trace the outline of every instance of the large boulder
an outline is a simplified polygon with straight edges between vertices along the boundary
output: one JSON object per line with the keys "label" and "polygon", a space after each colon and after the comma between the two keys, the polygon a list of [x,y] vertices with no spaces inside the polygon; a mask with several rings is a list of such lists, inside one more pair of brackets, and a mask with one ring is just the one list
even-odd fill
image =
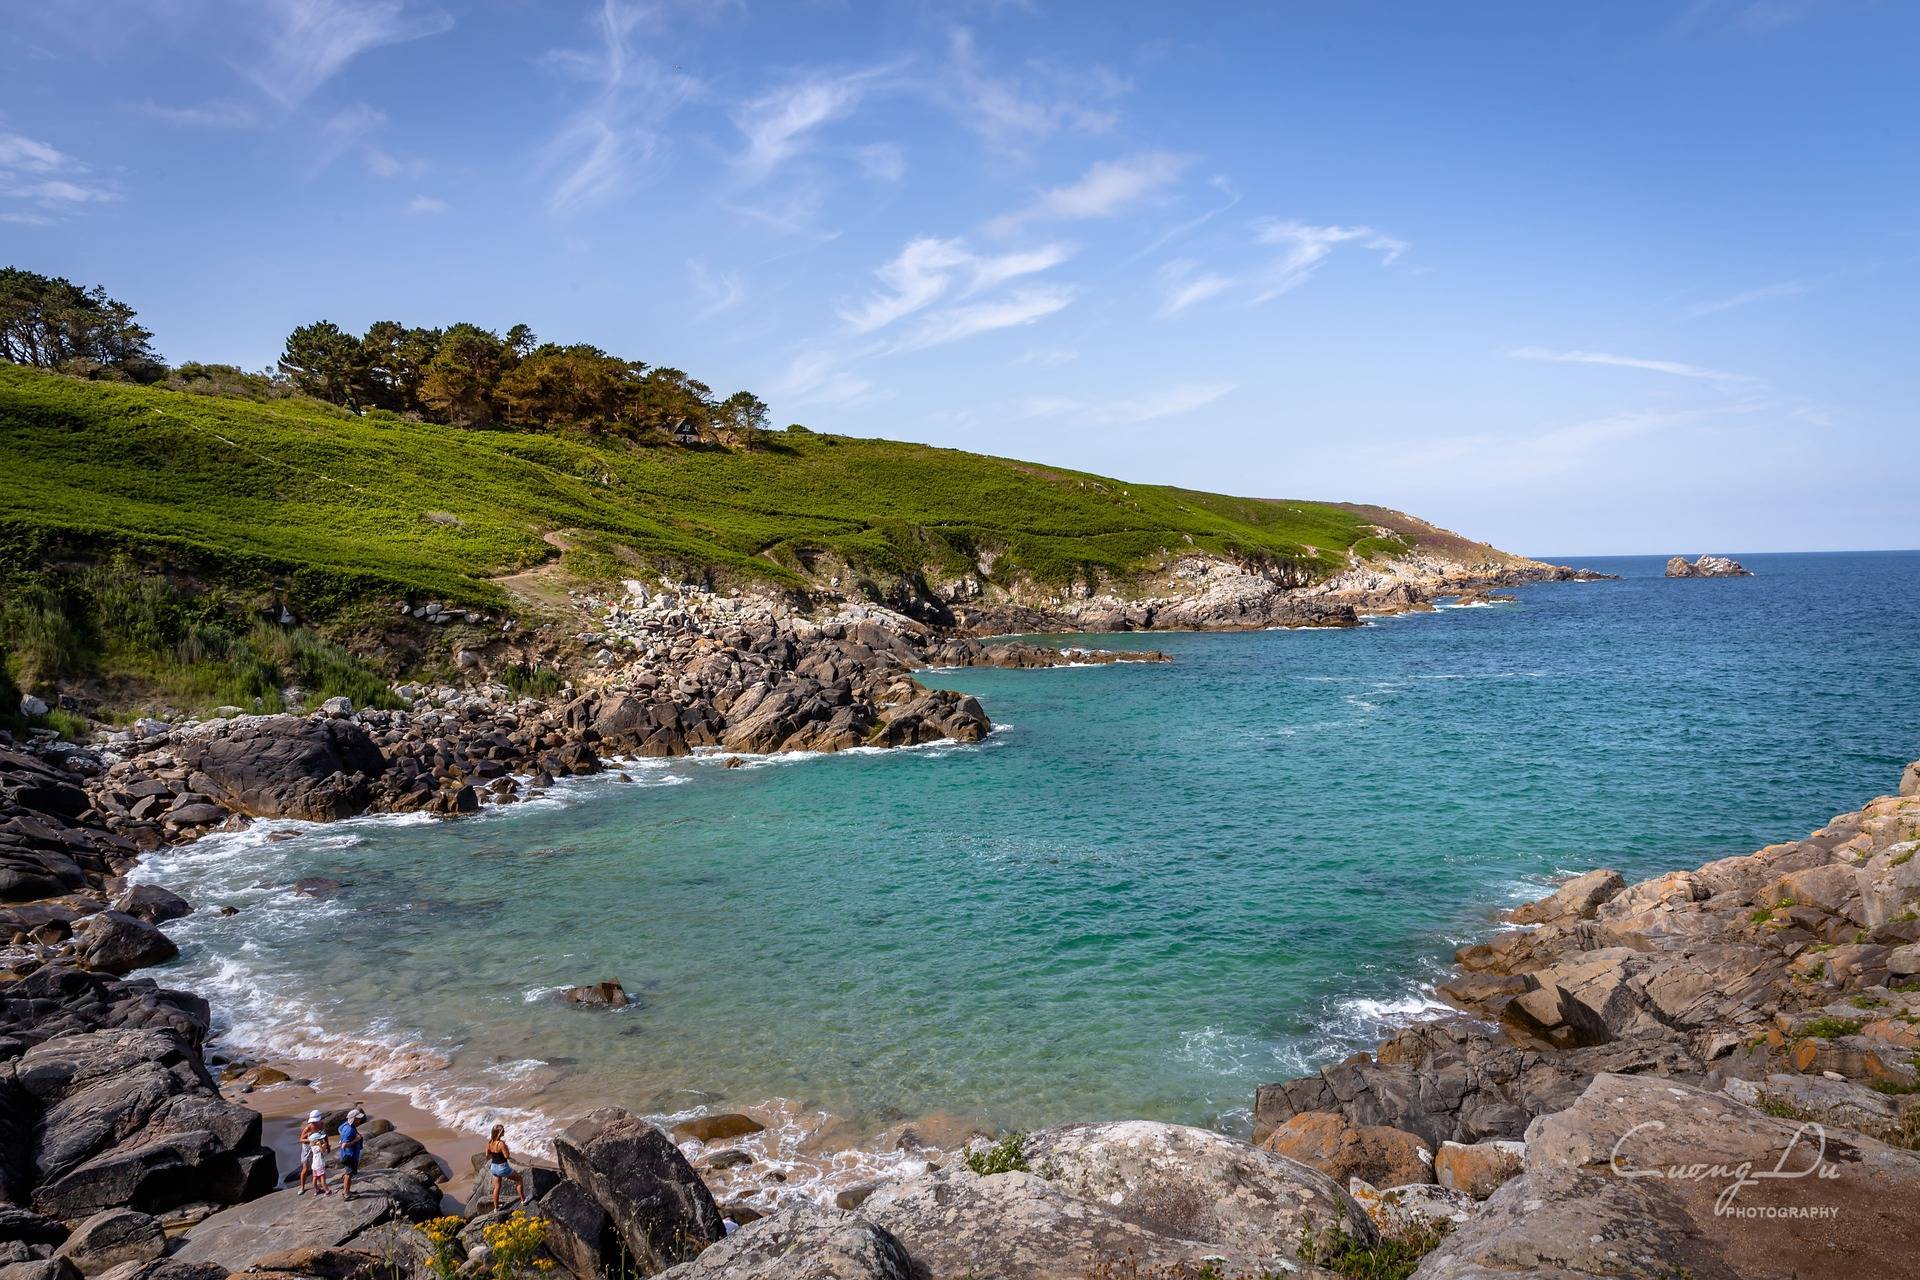
{"label": "large boulder", "polygon": [[1416,1134],[1385,1126],[1352,1124],[1335,1112],[1315,1111],[1294,1115],[1268,1135],[1260,1145],[1266,1150],[1316,1168],[1342,1187],[1354,1176],[1381,1187],[1433,1181],[1432,1151]]}
{"label": "large boulder", "polygon": [[849,1212],[803,1203],[748,1224],[690,1261],[665,1272],[662,1280],[912,1280],[915,1274],[905,1248],[889,1232]]}
{"label": "large boulder", "polygon": [[670,1137],[659,1128],[618,1107],[596,1109],[560,1133],[553,1143],[563,1177],[581,1186],[608,1215],[635,1268],[646,1276],[688,1259],[725,1234],[714,1198]]}
{"label": "large boulder", "polygon": [[[1418,1267],[1416,1280],[1472,1280],[1517,1273],[1561,1276],[1684,1275],[1697,1280],[1786,1280],[1803,1276],[1907,1276],[1920,1252],[1920,1220],[1910,1210],[1920,1199],[1920,1156],[1853,1134],[1762,1114],[1729,1099],[1659,1078],[1602,1074],[1568,1110],[1538,1118],[1529,1128],[1523,1175],[1507,1183]],[[1741,1178],[1741,1170],[1782,1176]]]}
{"label": "large boulder", "polygon": [[1105,1266],[1118,1276],[1130,1265],[1142,1276],[1168,1274],[1181,1265],[1196,1269],[1209,1259],[1219,1260],[1226,1274],[1257,1274],[1255,1256],[1197,1240],[1157,1233],[1028,1172],[1009,1172],[982,1177],[952,1166],[928,1175],[882,1185],[861,1207],[859,1216],[897,1239],[913,1260],[915,1280],[1085,1280]]}
{"label": "large boulder", "polygon": [[1022,1147],[1028,1163],[1052,1184],[1135,1225],[1164,1236],[1193,1239],[1254,1258],[1264,1267],[1294,1262],[1292,1249],[1304,1232],[1316,1235],[1336,1226],[1365,1239],[1369,1235],[1366,1217],[1331,1179],[1300,1162],[1205,1129],[1143,1121],[1060,1126],[1032,1134]]}
{"label": "large boulder", "polygon": [[18,1172],[36,1211],[66,1220],[81,1219],[106,1209],[126,1207],[153,1214],[193,1202],[230,1203],[272,1188],[274,1176],[273,1156],[260,1146],[261,1120],[258,1114],[218,1096],[200,1060],[198,1038],[172,1029],[127,1029],[60,1036],[35,1045],[10,1064],[8,1075],[19,1098],[7,1110],[26,1121],[28,1167]]}
{"label": "large boulder", "polygon": [[183,897],[157,885],[143,883],[129,886],[113,900],[113,910],[157,925],[192,914],[193,906]]}
{"label": "large boulder", "polygon": [[1516,907],[1507,917],[1516,924],[1562,923],[1592,919],[1599,907],[1610,901],[1626,887],[1623,878],[1616,870],[1598,869],[1569,879],[1548,897]]}
{"label": "large boulder", "polygon": [[213,723],[207,730],[176,741],[173,753],[192,770],[191,784],[232,810],[257,817],[285,817],[324,821],[353,816],[363,811],[371,799],[370,782],[384,773],[388,762],[364,728],[350,720],[277,715],[240,717]]}
{"label": "large boulder", "polygon": [[156,926],[144,919],[116,911],[104,911],[86,917],[75,926],[76,957],[82,966],[96,971],[120,975],[174,958],[178,952],[176,945]]}
{"label": "large boulder", "polygon": [[392,1203],[383,1195],[363,1194],[357,1184],[353,1200],[337,1193],[323,1198],[285,1190],[226,1209],[193,1226],[173,1260],[184,1263],[214,1262],[232,1273],[242,1272],[267,1257],[294,1249],[334,1248],[393,1216]]}
{"label": "large boulder", "polygon": [[108,1209],[81,1222],[54,1255],[67,1259],[85,1276],[92,1277],[127,1263],[155,1262],[166,1254],[167,1242],[159,1221],[150,1215],[127,1209]]}

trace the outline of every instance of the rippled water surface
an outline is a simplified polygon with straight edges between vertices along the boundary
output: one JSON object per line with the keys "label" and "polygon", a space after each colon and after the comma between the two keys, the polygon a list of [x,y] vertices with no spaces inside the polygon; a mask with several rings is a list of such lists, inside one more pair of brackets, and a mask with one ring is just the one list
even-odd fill
{"label": "rippled water surface", "polygon": [[[157,858],[142,875],[240,913],[183,921],[175,979],[211,994],[233,1040],[262,1049],[355,1061],[414,1089],[452,1121],[520,1111],[562,1115],[608,1100],[658,1112],[785,1099],[873,1122],[945,1110],[1012,1125],[1128,1115],[1243,1126],[1254,1086],[1342,1056],[1414,1010],[1456,942],[1486,929],[1491,912],[1569,871],[1610,864],[1633,877],[1790,837],[1893,786],[1901,762],[1920,754],[1920,554],[1750,556],[1751,580],[1667,582],[1657,559],[1587,560],[1627,581],[1530,587],[1516,604],[1393,618],[1360,630],[1109,637],[1098,643],[1168,649],[1175,664],[928,676],[979,695],[1001,729],[985,744],[720,767],[681,761],[563,786],[557,797],[456,822],[375,818],[324,828],[270,823]],[[617,1013],[560,1006],[554,987],[618,976],[640,1004]],[[296,898],[288,886],[305,875],[345,882],[330,900]]]}

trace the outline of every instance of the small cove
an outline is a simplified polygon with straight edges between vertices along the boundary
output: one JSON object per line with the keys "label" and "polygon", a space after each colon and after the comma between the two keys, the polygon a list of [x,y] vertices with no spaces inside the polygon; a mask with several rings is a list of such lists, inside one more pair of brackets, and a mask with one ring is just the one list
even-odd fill
{"label": "small cove", "polygon": [[[750,762],[652,762],[460,822],[380,817],[321,827],[273,822],[154,856],[139,874],[238,915],[203,910],[174,928],[184,953],[163,979],[209,995],[229,1043],[257,1052],[346,1063],[402,1088],[454,1126],[507,1118],[528,1130],[606,1101],[665,1116],[705,1106],[773,1109],[803,1130],[822,1109],[869,1129],[945,1111],[1003,1126],[1133,1116],[1242,1128],[1253,1088],[1343,1056],[1421,1010],[1454,945],[1485,930],[1498,906],[1537,894],[1557,875],[1605,864],[1634,877],[1791,837],[1891,787],[1899,765],[1920,751],[1920,553],[1746,557],[1755,579],[1667,582],[1658,559],[1580,560],[1626,581],[1529,587],[1515,604],[1388,618],[1362,630],[1058,639],[1170,651],[1174,664],[928,673],[926,681],[977,693],[1001,729],[983,744]],[[619,977],[639,1003],[611,1013],[561,1006],[556,987]],[[302,876],[342,882],[318,900],[291,891]]]}

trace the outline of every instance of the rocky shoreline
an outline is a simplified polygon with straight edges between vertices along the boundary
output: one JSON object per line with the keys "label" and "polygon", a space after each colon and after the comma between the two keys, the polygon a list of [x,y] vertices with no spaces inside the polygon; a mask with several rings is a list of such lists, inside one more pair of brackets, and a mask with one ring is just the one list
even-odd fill
{"label": "rocky shoreline", "polygon": [[[1920,1181],[1920,762],[1888,795],[1802,839],[1635,884],[1595,870],[1511,914],[1512,928],[1458,953],[1459,976],[1437,990],[1460,1013],[1405,1028],[1370,1053],[1258,1091],[1253,1143],[1183,1126],[1134,1121],[1065,1126],[944,1149],[905,1129],[894,1140],[924,1157],[830,1205],[784,1205],[770,1216],[716,1195],[754,1122],[720,1115],[670,1134],[613,1107],[590,1113],[555,1139],[556,1164],[529,1173],[553,1264],[583,1279],[631,1274],[685,1277],[1201,1277],[1358,1274],[1381,1257],[1416,1277],[1914,1275],[1920,1235],[1908,1212]],[[617,768],[618,756],[974,741],[991,726],[975,701],[918,685],[920,668],[1164,660],[1164,656],[982,644],[870,607],[810,618],[765,602],[679,596],[611,606],[598,640],[623,660],[553,700],[514,698],[506,689],[401,688],[407,707],[140,726],[91,750],[0,743],[0,1272],[0,1280],[205,1280],[236,1273],[343,1280],[431,1272],[421,1223],[441,1215],[451,1170],[415,1139],[375,1123],[354,1201],[301,1199],[284,1190],[258,1114],[219,1088],[271,1083],[272,1072],[210,1056],[207,1002],[133,974],[174,954],[163,928],[194,905],[124,877],[143,851],[270,816],[326,821],[364,812],[458,813],[531,795],[556,776]],[[465,1275],[487,1271],[489,1215],[477,1191],[463,1204],[452,1258]],[[1772,1168],[1792,1149],[1808,1177],[1757,1181],[1726,1170]]]}
{"label": "rocky shoreline", "polygon": [[[1410,1026],[1370,1053],[1258,1092],[1254,1144],[1183,1126],[1143,1122],[1069,1125],[971,1146],[827,1206],[791,1205],[763,1219],[716,1199],[708,1183],[753,1124],[718,1115],[669,1134],[614,1107],[589,1114],[555,1139],[556,1167],[531,1170],[530,1187],[556,1265],[585,1278],[627,1271],[688,1277],[1240,1276],[1342,1274],[1342,1257],[1431,1246],[1415,1277],[1909,1275],[1920,1233],[1906,1209],[1920,1189],[1920,824],[1920,761],[1888,795],[1800,840],[1627,886],[1615,872],[1592,871],[1509,916],[1515,928],[1459,952],[1461,975],[1438,990],[1463,1013]],[[171,954],[160,926],[193,908],[154,886],[119,886],[139,847],[104,827],[75,773],[30,753],[0,747],[0,824],[9,943],[0,988],[0,1151],[0,1268],[5,1280],[206,1280],[230,1274],[327,1277],[426,1272],[425,1240],[411,1225],[440,1215],[448,1169],[411,1138],[374,1124],[354,1200],[304,1200],[282,1190],[255,1111],[222,1096],[208,1067],[206,1003],[126,973]],[[457,1235],[469,1269],[483,1269],[490,1216],[476,1189]],[[1725,1170],[1770,1168],[1806,1134],[1806,1179],[1744,1182]],[[61,891],[29,900],[51,875]]]}

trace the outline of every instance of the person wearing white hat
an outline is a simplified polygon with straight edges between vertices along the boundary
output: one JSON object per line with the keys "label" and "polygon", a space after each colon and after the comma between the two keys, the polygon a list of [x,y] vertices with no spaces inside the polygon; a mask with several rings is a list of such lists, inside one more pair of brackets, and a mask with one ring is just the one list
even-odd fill
{"label": "person wearing white hat", "polygon": [[304,1195],[309,1175],[312,1179],[316,1195],[328,1195],[329,1190],[326,1184],[325,1161],[329,1146],[329,1137],[325,1127],[323,1113],[317,1109],[311,1111],[298,1136],[301,1145],[300,1168],[300,1188],[298,1194]]}

